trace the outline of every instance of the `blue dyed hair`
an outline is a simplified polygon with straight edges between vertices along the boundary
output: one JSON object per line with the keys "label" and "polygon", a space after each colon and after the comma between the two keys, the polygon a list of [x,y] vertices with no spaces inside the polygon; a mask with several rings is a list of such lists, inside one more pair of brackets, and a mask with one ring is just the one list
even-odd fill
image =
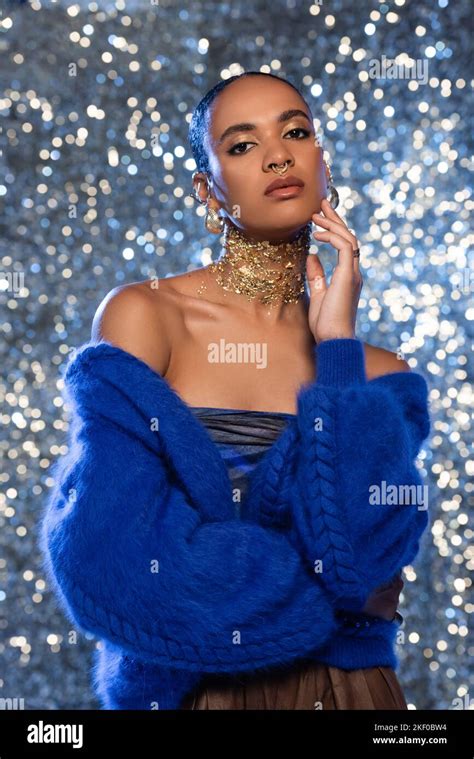
{"label": "blue dyed hair", "polygon": [[232,82],[241,78],[252,76],[265,76],[273,78],[290,86],[295,90],[305,103],[310,113],[312,112],[307,102],[297,87],[287,80],[281,77],[268,73],[256,71],[250,71],[234,76],[220,82],[207,92],[196,107],[193,113],[188,132],[188,139],[196,165],[196,171],[203,172],[210,174],[209,158],[204,143],[205,135],[208,127],[207,118],[208,112],[211,105],[220,92]]}

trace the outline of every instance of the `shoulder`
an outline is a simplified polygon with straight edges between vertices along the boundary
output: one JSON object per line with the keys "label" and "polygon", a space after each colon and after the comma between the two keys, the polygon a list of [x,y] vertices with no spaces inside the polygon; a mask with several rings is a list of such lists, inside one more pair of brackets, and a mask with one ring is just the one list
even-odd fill
{"label": "shoulder", "polygon": [[366,372],[368,380],[375,379],[376,377],[391,373],[400,372],[406,372],[411,371],[408,362],[397,354],[386,349],[363,343],[366,363]]}
{"label": "shoulder", "polygon": [[148,292],[143,286],[144,283],[134,283],[113,288],[107,293],[100,303],[94,315],[91,332],[93,340],[99,340],[105,337],[105,332],[109,336],[117,336],[122,330],[126,333],[129,325],[135,326],[137,320],[141,321],[145,317],[151,315],[153,308],[152,302]]}
{"label": "shoulder", "polygon": [[195,302],[192,297],[202,276],[199,269],[172,276],[131,283],[113,288],[103,299],[97,309],[92,323],[91,338],[93,342],[105,341],[117,346],[141,359],[157,372],[164,375],[169,367],[172,345],[180,342],[185,330],[185,316],[191,301]]}
{"label": "shoulder", "polygon": [[93,319],[91,331],[91,338],[93,342],[105,341],[117,346],[148,363],[156,371],[163,374],[168,366],[171,348],[171,336],[173,317],[173,303],[166,295],[166,288],[157,285],[157,281],[149,280],[116,287],[109,291],[99,304]]}

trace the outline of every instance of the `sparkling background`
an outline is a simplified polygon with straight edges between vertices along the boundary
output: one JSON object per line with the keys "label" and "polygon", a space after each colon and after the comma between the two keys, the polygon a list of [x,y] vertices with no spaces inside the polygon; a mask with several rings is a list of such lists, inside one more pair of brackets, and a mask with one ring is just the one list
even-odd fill
{"label": "sparkling background", "polygon": [[[412,368],[423,373],[430,386],[432,433],[419,458],[429,488],[432,519],[414,568],[407,568],[401,608],[405,621],[398,650],[401,660],[399,676],[411,709],[464,709],[474,697],[468,617],[472,609],[472,534],[467,517],[473,500],[472,421],[472,377],[473,263],[468,252],[468,214],[472,207],[468,151],[468,113],[472,111],[469,70],[471,4],[469,0],[409,2],[282,2],[136,2],[64,3],[4,3],[0,24],[0,149],[2,368],[3,467],[0,509],[0,697],[24,698],[24,709],[98,708],[88,680],[91,654],[98,641],[74,630],[60,611],[44,577],[36,541],[38,515],[52,484],[49,467],[65,451],[67,408],[62,407],[60,369],[69,351],[89,339],[93,312],[106,293],[118,284],[174,274],[206,264],[219,255],[218,240],[204,231],[203,209],[188,197],[194,165],[186,139],[191,112],[204,93],[220,79],[251,68],[281,74],[299,86],[312,108],[318,133],[328,154],[344,214],[360,238],[364,284],[359,310],[358,336],[366,342],[404,353]],[[409,78],[370,78],[371,59],[428,65],[428,83]]]}

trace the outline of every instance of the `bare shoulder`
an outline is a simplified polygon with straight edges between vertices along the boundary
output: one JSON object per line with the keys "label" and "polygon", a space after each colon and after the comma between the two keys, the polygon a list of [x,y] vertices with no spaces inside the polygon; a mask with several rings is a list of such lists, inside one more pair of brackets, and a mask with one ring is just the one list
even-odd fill
{"label": "bare shoulder", "polygon": [[397,353],[392,352],[386,349],[363,343],[366,363],[366,372],[368,380],[375,379],[376,377],[391,373],[411,371],[410,367],[406,360],[399,357]]}
{"label": "bare shoulder", "polygon": [[196,289],[196,285],[201,276],[198,271],[193,271],[162,278],[156,278],[131,283],[113,288],[103,299],[99,305],[93,319],[91,337],[93,342],[105,341],[117,346],[139,358],[160,374],[165,375],[170,363],[172,346],[178,344],[185,329],[185,305]]}
{"label": "bare shoulder", "polygon": [[98,306],[92,322],[91,337],[93,342],[105,341],[122,349],[146,362],[150,367],[161,374],[165,373],[169,363],[171,348],[171,327],[173,306],[159,288],[153,289],[153,279],[145,282],[138,282],[116,287],[109,291]]}

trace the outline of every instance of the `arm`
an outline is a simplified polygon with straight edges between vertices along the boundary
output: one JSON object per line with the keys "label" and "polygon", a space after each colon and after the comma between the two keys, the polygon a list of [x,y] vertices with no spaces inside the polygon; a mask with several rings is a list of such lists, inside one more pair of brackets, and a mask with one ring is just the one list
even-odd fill
{"label": "arm", "polygon": [[428,523],[426,492],[414,460],[429,431],[426,382],[419,373],[395,372],[367,382],[362,345],[356,338],[322,341],[317,348],[317,381],[301,390],[298,399],[298,416],[297,465],[292,486],[282,495],[279,507],[263,491],[258,504],[265,524],[273,527],[289,525],[290,539],[320,578],[336,608],[360,611],[373,590],[391,579],[417,555],[420,538]]}
{"label": "arm", "polygon": [[176,484],[171,484],[170,469],[151,452],[143,450],[131,436],[102,419],[84,418],[76,421],[75,439],[66,457],[43,522],[42,545],[49,575],[70,617],[81,627],[120,646],[132,654],[183,669],[214,672],[245,671],[298,658],[323,643],[333,630],[333,612],[324,592],[285,537],[265,528],[236,521],[205,523]]}
{"label": "arm", "polygon": [[130,420],[138,413],[132,401],[125,405],[121,386],[107,382],[83,359],[76,359],[76,367],[69,375],[70,388],[80,376],[80,405],[71,397],[73,420],[68,452],[59,463],[55,485],[42,520],[41,541],[46,570],[70,619],[82,628],[104,638],[137,657],[179,669],[198,672],[241,672],[292,661],[325,643],[336,627],[332,608],[318,578],[306,568],[301,557],[285,536],[260,526],[231,520],[205,522],[173,475],[172,463],[159,453],[159,436],[150,436],[150,419],[138,419],[131,431]]}
{"label": "arm", "polygon": [[[354,336],[358,303],[363,282],[358,256],[353,253],[359,247],[358,238],[324,198],[321,202],[322,214],[315,214],[314,219],[325,231],[313,234],[321,242],[329,242],[339,253],[329,287],[319,256],[308,256],[306,264],[310,295],[308,322],[317,347],[317,381],[300,393],[298,407],[299,455],[292,488],[285,496],[293,517],[292,539],[311,565],[321,570],[321,580],[338,607],[357,611],[367,602],[370,592],[382,583],[389,581],[399,569],[416,557],[421,535],[428,523],[426,491],[414,461],[429,430],[426,382],[420,374],[397,370],[367,383],[362,345]],[[276,512],[285,515],[285,503]]]}

